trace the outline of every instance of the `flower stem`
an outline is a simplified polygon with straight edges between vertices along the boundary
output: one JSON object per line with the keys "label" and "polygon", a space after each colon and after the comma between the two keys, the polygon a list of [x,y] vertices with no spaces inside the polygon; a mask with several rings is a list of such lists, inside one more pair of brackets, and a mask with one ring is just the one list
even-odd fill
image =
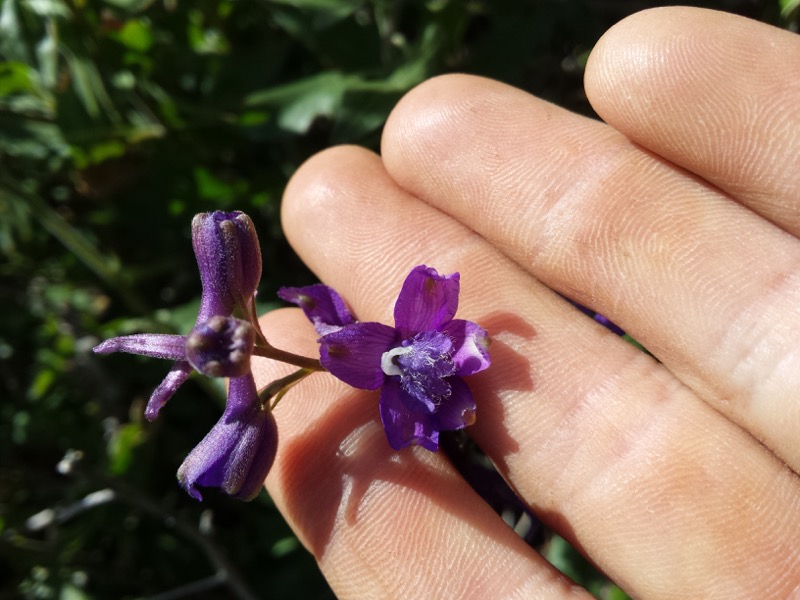
{"label": "flower stem", "polygon": [[284,363],[291,364],[310,371],[321,371],[325,370],[318,359],[313,359],[275,348],[264,339],[262,338],[257,343],[253,349],[253,355],[270,358]]}
{"label": "flower stem", "polygon": [[282,378],[273,381],[265,387],[259,390],[259,399],[261,400],[262,406],[274,397],[274,399],[270,405],[268,410],[273,410],[281,399],[291,387],[315,371],[311,369],[302,368]]}

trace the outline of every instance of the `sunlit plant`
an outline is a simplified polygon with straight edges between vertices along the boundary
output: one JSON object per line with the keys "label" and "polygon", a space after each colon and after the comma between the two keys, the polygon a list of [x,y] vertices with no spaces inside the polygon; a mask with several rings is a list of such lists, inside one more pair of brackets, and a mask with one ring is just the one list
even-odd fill
{"label": "sunlit plant", "polygon": [[[93,349],[100,354],[124,352],[171,360],[173,367],[151,396],[144,413],[152,421],[192,372],[230,379],[225,411],[206,437],[191,451],[178,470],[178,480],[193,498],[203,499],[198,487],[218,487],[228,494],[245,500],[256,497],[274,460],[278,445],[278,432],[272,409],[290,388],[312,373],[325,371],[352,386],[368,390],[380,390],[379,412],[389,445],[396,450],[416,444],[434,452],[439,448],[439,432],[460,430],[476,422],[476,404],[464,377],[484,370],[490,365],[488,333],[472,321],[455,319],[460,289],[459,274],[442,275],[424,264],[414,268],[403,283],[394,308],[394,326],[357,320],[339,294],[325,284],[279,290],[280,297],[301,307],[319,334],[320,358],[308,358],[273,347],[260,327],[255,306],[256,291],[261,276],[262,260],[254,224],[244,212],[218,212],[197,214],[192,221],[192,239],[203,291],[195,326],[187,335],[149,334],[145,333],[110,338]],[[257,390],[251,367],[251,357],[256,355],[295,365],[298,370]]]}

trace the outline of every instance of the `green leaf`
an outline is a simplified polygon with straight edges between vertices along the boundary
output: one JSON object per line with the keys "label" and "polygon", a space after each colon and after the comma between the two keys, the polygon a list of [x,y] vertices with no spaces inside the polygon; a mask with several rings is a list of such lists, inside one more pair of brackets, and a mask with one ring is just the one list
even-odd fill
{"label": "green leaf", "polygon": [[5,0],[0,11],[0,53],[8,60],[22,62],[27,64],[31,64],[30,57],[17,12],[17,4],[16,0]]}
{"label": "green leaf", "polygon": [[17,444],[23,444],[27,441],[29,429],[31,422],[30,413],[26,411],[19,411],[14,414],[12,421],[12,440]]}
{"label": "green leaf", "polygon": [[332,117],[340,108],[345,91],[349,88],[357,87],[361,80],[358,76],[348,75],[335,71],[325,71],[307,78],[253,93],[244,99],[247,107],[273,106],[277,112],[276,121],[281,128],[298,133],[305,133],[317,117]]}
{"label": "green leaf", "polygon": [[5,62],[0,64],[0,96],[9,96],[14,94],[27,93],[32,93],[37,90],[34,84],[32,70],[27,64],[20,62]]}
{"label": "green leaf", "polygon": [[222,31],[215,27],[205,27],[203,13],[198,10],[194,10],[189,13],[189,23],[187,29],[188,38],[192,48],[197,54],[225,54],[229,52],[230,48],[229,42]]}
{"label": "green leaf", "polygon": [[54,117],[55,102],[52,94],[39,83],[49,83],[44,80],[50,75],[38,73],[33,67],[21,62],[0,62],[0,106],[13,113],[43,116],[50,118]]}
{"label": "green leaf", "polygon": [[55,28],[52,26],[47,26],[45,35],[36,46],[36,53],[39,66],[39,78],[42,85],[47,89],[51,89],[55,88],[57,82],[59,53],[57,43],[55,37]]}
{"label": "green leaf", "polygon": [[779,3],[781,11],[781,15],[783,18],[787,18],[795,11],[800,7],[800,0],[779,0]]}
{"label": "green leaf", "polygon": [[132,19],[127,21],[120,31],[112,37],[130,49],[140,52],[147,52],[153,44],[153,38],[149,26],[139,19]]}
{"label": "green leaf", "polygon": [[25,0],[25,5],[28,9],[39,17],[48,18],[60,17],[61,18],[69,18],[71,15],[70,7],[62,0]]}
{"label": "green leaf", "polygon": [[121,475],[126,473],[133,460],[135,449],[145,441],[145,436],[140,423],[136,422],[132,422],[121,425],[113,430],[107,445],[107,451],[109,459],[109,470],[112,475]]}
{"label": "green leaf", "polygon": [[89,59],[70,52],[64,52],[65,56],[73,76],[75,91],[87,113],[93,118],[98,118],[101,114],[101,105],[105,111],[105,115],[112,121],[119,121],[119,116],[106,90],[101,76],[96,66]]}
{"label": "green leaf", "polygon": [[59,591],[59,600],[91,600],[91,597],[87,593],[77,586],[70,584],[64,584]]}
{"label": "green leaf", "polygon": [[225,204],[231,201],[235,198],[236,192],[235,188],[217,177],[213,173],[202,167],[198,167],[194,169],[194,177],[198,195],[202,198],[216,201]]}
{"label": "green leaf", "polygon": [[54,369],[47,368],[43,368],[35,375],[31,384],[28,390],[28,397],[33,400],[40,400],[45,396],[57,379],[57,374]]}
{"label": "green leaf", "polygon": [[[6,194],[0,186],[0,251],[7,259],[11,259],[17,245],[16,239],[26,240],[30,239],[32,231],[30,209],[24,199],[12,194]],[[0,348],[7,345],[4,340],[0,339]],[[3,352],[0,352],[0,358],[3,358]]]}
{"label": "green leaf", "polygon": [[131,13],[137,13],[146,9],[154,3],[154,0],[104,0],[107,4],[118,7]]}
{"label": "green leaf", "polygon": [[91,165],[101,163],[109,159],[119,157],[125,154],[126,148],[124,144],[116,140],[106,140],[93,145],[86,150],[76,147],[72,147],[72,155],[75,165],[79,169],[83,169]]}
{"label": "green leaf", "polygon": [[0,113],[0,147],[6,153],[13,156],[42,159],[54,156],[59,157],[65,157],[69,155],[69,148],[64,140],[58,127],[54,124],[34,119],[29,119],[19,115]]}
{"label": "green leaf", "polygon": [[44,229],[59,241],[89,269],[99,277],[104,280],[124,298],[131,308],[143,311],[146,305],[141,298],[137,291],[128,285],[125,275],[121,270],[119,260],[114,256],[108,255],[99,251],[92,240],[81,231],[73,226],[56,211],[35,194],[22,194],[7,186],[0,186],[0,192],[15,196],[27,202],[34,217]]}
{"label": "green leaf", "polygon": [[316,11],[326,12],[328,16],[338,19],[347,17],[364,4],[362,0],[271,0],[271,4],[281,4],[303,10]]}
{"label": "green leaf", "polygon": [[289,536],[276,541],[271,548],[271,554],[273,558],[281,558],[291,553],[300,547],[298,539],[294,536]]}

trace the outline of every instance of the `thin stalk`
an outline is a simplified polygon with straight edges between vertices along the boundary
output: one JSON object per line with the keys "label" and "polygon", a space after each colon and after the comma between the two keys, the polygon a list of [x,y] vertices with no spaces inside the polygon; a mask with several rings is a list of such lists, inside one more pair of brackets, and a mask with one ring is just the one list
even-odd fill
{"label": "thin stalk", "polygon": [[274,397],[274,401],[270,404],[269,409],[272,410],[276,407],[281,398],[285,395],[288,390],[300,381],[315,371],[310,369],[302,368],[282,378],[275,380],[259,391],[259,398],[262,402],[262,406],[267,403],[270,399]]}
{"label": "thin stalk", "polygon": [[312,371],[321,371],[325,370],[318,359],[313,359],[275,348],[263,339],[257,343],[253,350],[253,355],[269,358],[305,369]]}

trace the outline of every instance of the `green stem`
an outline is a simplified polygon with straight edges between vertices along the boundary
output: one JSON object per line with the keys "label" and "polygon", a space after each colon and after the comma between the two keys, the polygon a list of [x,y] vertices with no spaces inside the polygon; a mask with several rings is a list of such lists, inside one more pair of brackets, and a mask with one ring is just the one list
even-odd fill
{"label": "green stem", "polygon": [[282,362],[297,366],[304,370],[315,371],[321,371],[325,370],[319,360],[302,356],[286,351],[278,349],[269,344],[265,339],[261,339],[256,345],[253,350],[253,355],[269,358]]}
{"label": "green stem", "polygon": [[282,378],[273,381],[264,388],[259,391],[259,398],[262,402],[262,406],[267,403],[270,399],[274,397],[274,401],[270,404],[269,409],[273,410],[281,399],[291,387],[315,371],[311,369],[302,368]]}

